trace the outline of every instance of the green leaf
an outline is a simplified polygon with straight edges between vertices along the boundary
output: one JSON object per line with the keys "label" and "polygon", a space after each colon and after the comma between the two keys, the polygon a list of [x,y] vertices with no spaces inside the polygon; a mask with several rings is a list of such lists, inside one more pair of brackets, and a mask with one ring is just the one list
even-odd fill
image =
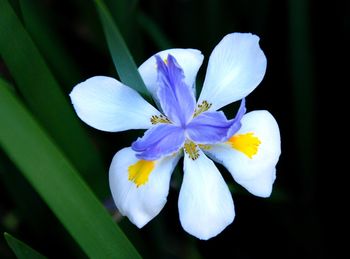
{"label": "green leaf", "polygon": [[0,79],[0,116],[1,120],[0,133],[0,145],[43,199],[88,256],[92,258],[139,258],[138,253],[93,194],[70,163],[30,114],[8,89],[4,81]]}
{"label": "green leaf", "polygon": [[137,17],[139,25],[144,29],[146,33],[148,33],[155,43],[160,49],[169,49],[173,46],[172,45],[170,41],[161,30],[157,24],[149,17],[143,12],[141,11],[140,10]]}
{"label": "green leaf", "polygon": [[289,29],[290,43],[290,68],[290,72],[292,76],[292,80],[294,101],[294,108],[296,125],[295,127],[297,144],[300,148],[298,154],[301,164],[299,170],[306,183],[311,183],[304,189],[306,197],[310,195],[314,192],[310,188],[313,183],[313,178],[310,174],[314,172],[315,139],[314,138],[316,130],[314,127],[315,123],[314,76],[314,67],[312,54],[313,50],[311,45],[310,18],[308,14],[308,2],[300,0],[288,1],[289,19],[290,31]]}
{"label": "green leaf", "polygon": [[[139,6],[139,0],[117,0],[119,1],[111,0],[104,0],[105,5],[109,11],[122,36],[128,48],[132,50],[133,56],[135,62],[143,62],[144,50],[145,45],[143,41],[143,36],[140,31],[140,27],[137,21]],[[141,58],[141,60],[137,60]]]}
{"label": "green leaf", "polygon": [[[32,189],[24,178],[13,164],[8,158],[4,152],[0,148],[0,180],[2,185],[8,196],[10,196],[15,208],[13,212],[15,213],[18,218],[19,222],[25,221],[26,225],[29,229],[29,231],[40,231],[46,227],[41,224],[45,220],[45,213],[49,212],[45,208],[42,203],[38,202],[38,198],[36,194]],[[5,229],[11,230],[9,227]]]}
{"label": "green leaf", "polygon": [[36,0],[19,0],[20,7],[24,22],[25,27],[40,50],[40,51],[46,59],[50,67],[63,85],[66,90],[70,90],[73,84],[77,84],[79,77],[78,71],[72,59],[62,45],[59,38],[52,29],[49,16],[53,13],[43,7],[42,1]]}
{"label": "green leaf", "polygon": [[104,4],[101,0],[95,0],[96,5],[98,10],[109,48],[113,61],[119,76],[122,82],[128,86],[133,88],[145,97],[150,99],[150,95],[139,73],[138,72],[137,67],[128,49],[122,36],[111,15]]}
{"label": "green leaf", "polygon": [[[316,128],[317,122],[316,117],[315,89],[316,91],[314,68],[315,70],[314,57],[314,47],[312,43],[314,39],[311,29],[314,25],[309,13],[311,1],[295,0],[288,0],[289,22],[289,60],[289,71],[291,78],[294,114],[294,126],[295,146],[298,147],[294,170],[299,173],[301,182],[298,192],[299,197],[304,197],[299,205],[302,208],[308,208],[303,214],[303,221],[298,226],[303,233],[299,239],[303,243],[307,243],[310,250],[318,250],[323,242],[320,233],[321,226],[317,214],[311,213],[310,205],[310,201],[314,200],[318,192],[314,181],[320,176],[316,172],[318,161],[315,154],[322,151],[317,150],[316,133],[320,129]],[[307,228],[303,228],[306,224]]]}
{"label": "green leaf", "polygon": [[4,233],[4,236],[8,244],[18,259],[42,259],[47,258],[29,246],[23,242],[15,238],[9,234],[8,233]]}
{"label": "green leaf", "polygon": [[64,96],[58,84],[45,63],[38,50],[11,7],[7,0],[0,0],[0,54],[4,60],[15,81],[19,91],[30,109],[37,119],[43,125],[54,140],[82,174],[88,183],[99,197],[106,197],[109,189],[107,185],[107,181],[101,176],[105,170],[100,157],[95,148],[90,141],[73,110],[72,105],[67,102],[68,96]]}

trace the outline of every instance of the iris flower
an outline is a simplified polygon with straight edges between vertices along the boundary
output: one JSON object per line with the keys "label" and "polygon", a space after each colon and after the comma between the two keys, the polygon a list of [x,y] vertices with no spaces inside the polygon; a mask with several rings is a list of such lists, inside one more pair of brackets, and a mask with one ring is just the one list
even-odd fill
{"label": "iris flower", "polygon": [[[248,33],[233,33],[225,36],[211,53],[203,86],[198,100],[195,99],[195,81],[197,73],[203,61],[203,56],[200,51],[193,49],[171,49],[159,52],[143,63],[139,68],[139,72],[154,100],[157,108],[148,103],[133,89],[110,77],[100,76],[93,77],[75,86],[70,95],[77,115],[87,124],[97,129],[110,132],[117,132],[132,129],[146,129],[145,133],[128,147],[116,152],[109,170],[110,187],[114,201],[121,214],[127,216],[132,223],[141,228],[157,215],[166,203],[172,173],[180,158],[184,156],[183,167],[184,174],[178,201],[179,216],[182,227],[190,234],[200,239],[208,239],[217,235],[233,222],[235,215],[234,205],[230,191],[223,178],[213,161],[223,165],[231,174],[234,180],[254,195],[262,197],[270,196],[276,175],[275,167],[280,155],[280,137],[278,125],[269,111],[261,110],[246,113],[245,97],[254,90],[263,78],[266,68],[266,58],[259,45],[259,37]],[[229,119],[219,109],[240,99],[241,103],[235,118]]]}

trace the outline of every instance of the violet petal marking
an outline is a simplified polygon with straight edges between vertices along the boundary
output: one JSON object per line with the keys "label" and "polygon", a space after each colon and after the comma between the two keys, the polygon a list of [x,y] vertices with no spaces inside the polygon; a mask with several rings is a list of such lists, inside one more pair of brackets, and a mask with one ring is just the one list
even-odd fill
{"label": "violet petal marking", "polygon": [[222,111],[208,112],[204,112],[199,115],[192,120],[186,128],[186,131],[191,140],[199,144],[213,144],[226,141],[241,128],[241,120],[246,111],[245,104],[245,99],[242,99],[240,107],[234,119],[228,120]]}
{"label": "violet petal marking", "polygon": [[241,121],[242,118],[246,112],[246,108],[245,104],[246,102],[244,97],[241,101],[241,103],[238,111],[235,117],[232,121],[232,124],[230,128],[227,133],[227,137],[225,141],[227,140],[237,132],[241,127],[242,126]]}
{"label": "violet petal marking", "polygon": [[132,149],[140,153],[136,154],[137,158],[147,160],[155,160],[161,157],[169,155],[179,150],[183,145],[185,140],[184,129],[180,127],[170,124],[159,124],[146,131],[143,137],[138,139],[132,143]]}
{"label": "violet petal marking", "polygon": [[183,127],[189,122],[193,115],[196,106],[195,99],[193,92],[189,86],[184,83],[184,73],[182,69],[178,64],[176,60],[170,53],[164,62],[158,55],[154,57],[156,57],[158,73],[158,89],[157,94],[163,111],[168,118],[175,124]]}
{"label": "violet petal marking", "polygon": [[226,139],[227,133],[231,126],[232,122],[228,120],[222,111],[217,112],[216,110],[212,112],[204,112],[199,115],[192,120],[186,127],[186,131],[190,139],[196,143],[201,144],[213,144],[227,140]]}

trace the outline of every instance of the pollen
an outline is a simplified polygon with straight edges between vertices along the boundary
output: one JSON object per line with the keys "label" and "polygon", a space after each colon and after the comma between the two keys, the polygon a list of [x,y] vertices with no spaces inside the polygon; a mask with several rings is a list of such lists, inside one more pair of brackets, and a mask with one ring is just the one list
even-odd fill
{"label": "pollen", "polygon": [[155,166],[155,162],[153,161],[143,160],[139,160],[139,161],[132,165],[128,167],[128,180],[133,182],[138,187],[147,183],[150,174],[153,170]]}
{"label": "pollen", "polygon": [[171,123],[169,119],[166,116],[162,115],[152,115],[152,116],[150,120],[153,125],[160,123]]}
{"label": "pollen", "polygon": [[209,103],[205,100],[200,104],[198,104],[198,106],[195,110],[193,117],[196,117],[203,112],[207,111],[208,110],[209,110],[212,105],[213,104]]}
{"label": "pollen", "polygon": [[198,144],[199,148],[201,148],[203,150],[209,150],[213,147],[210,145],[202,144]]}
{"label": "pollen", "polygon": [[197,148],[197,146],[194,142],[190,141],[187,141],[184,145],[184,149],[187,154],[192,160],[196,160],[199,156],[199,152]]}
{"label": "pollen", "polygon": [[258,137],[254,136],[254,133],[250,132],[249,133],[243,134],[238,134],[233,136],[229,139],[227,143],[229,143],[232,147],[233,148],[243,153],[251,159],[253,158],[253,156],[257,154],[261,142]]}

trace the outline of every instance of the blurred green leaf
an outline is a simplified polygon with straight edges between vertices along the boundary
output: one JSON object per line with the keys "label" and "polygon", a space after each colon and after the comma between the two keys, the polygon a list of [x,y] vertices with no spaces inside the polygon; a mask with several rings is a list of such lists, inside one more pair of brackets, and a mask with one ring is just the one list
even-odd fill
{"label": "blurred green leaf", "polygon": [[148,33],[151,38],[152,38],[159,49],[168,49],[172,47],[172,45],[170,41],[165,35],[154,21],[143,12],[139,10],[137,18],[139,25],[144,29],[146,33]]}
{"label": "blurred green leaf", "polygon": [[7,233],[4,233],[4,236],[8,244],[18,259],[42,259],[47,258],[26,244]]}
{"label": "blurred green leaf", "polygon": [[7,0],[0,0],[0,53],[17,84],[20,93],[35,116],[46,129],[51,136],[77,168],[98,196],[98,197],[103,198],[107,196],[108,190],[107,181],[101,176],[105,170],[99,156],[86,134],[81,127],[72,107],[67,101],[60,88],[44,61],[38,50],[28,34],[25,30]]}
{"label": "blurred green leaf", "polygon": [[24,178],[18,171],[14,165],[9,160],[5,153],[0,148],[0,180],[3,187],[7,192],[13,202],[15,207],[14,212],[18,215],[19,221],[24,220],[31,231],[39,231],[45,228],[42,224],[43,221],[45,221],[45,212],[47,212],[46,207],[41,203],[36,194],[30,187],[26,180]]}
{"label": "blurred green leaf", "polygon": [[[40,240],[44,245],[40,247],[45,247],[45,251],[51,251],[56,247],[64,248],[64,252],[54,252],[55,255],[60,254],[68,255],[72,258],[84,258],[86,257],[84,253],[76,243],[68,232],[64,230],[64,225],[63,227],[45,203],[23,175],[9,159],[5,152],[0,148],[0,177],[1,191],[6,193],[5,197],[9,196],[12,203],[12,209],[8,211],[3,216],[8,218],[14,217],[12,228],[9,226],[5,226],[4,219],[2,221],[5,230],[14,233],[21,233],[25,228],[25,232],[31,234],[26,235],[27,241]],[[56,243],[48,242],[47,238],[50,235],[55,237]]]}
{"label": "blurred green leaf", "polygon": [[50,16],[50,10],[44,9],[43,6],[42,1],[36,0],[19,0],[20,7],[24,22],[25,27],[45,58],[55,74],[63,85],[66,90],[70,90],[73,84],[77,83],[79,79],[79,73],[73,61],[63,47],[59,38],[55,32],[49,27],[50,23],[49,14]]}
{"label": "blurred green leaf", "polygon": [[313,211],[316,192],[315,187],[315,166],[318,162],[315,158],[316,151],[315,133],[319,131],[315,127],[315,102],[314,98],[315,94],[313,54],[313,48],[311,42],[313,36],[310,30],[311,26],[309,9],[311,1],[299,0],[288,1],[289,21],[289,54],[291,81],[293,88],[294,124],[293,122],[295,137],[295,144],[298,148],[297,157],[297,162],[295,166],[296,171],[300,173],[300,185],[299,194],[302,199],[301,206],[303,213],[303,220],[295,227],[304,233],[300,238],[301,242],[308,244],[310,250],[316,251],[319,247],[322,248],[320,225],[315,214],[311,213]]}
{"label": "blurred green leaf", "polygon": [[314,125],[315,114],[314,107],[314,88],[312,55],[311,38],[309,29],[308,1],[298,0],[290,0],[289,3],[290,47],[290,57],[290,69],[292,77],[294,100],[295,119],[296,123],[295,131],[297,136],[298,146],[303,147],[298,154],[302,164],[300,170],[301,174],[305,177],[305,195],[309,196],[312,192],[309,187],[313,185],[313,178],[310,177],[313,170],[314,152],[313,147],[315,146],[313,137],[315,132]]}
{"label": "blurred green leaf", "polygon": [[106,6],[114,20],[128,48],[132,50],[133,58],[136,63],[140,63],[144,61],[144,54],[146,44],[145,43],[138,23],[136,17],[138,17],[138,12],[140,8],[138,0],[117,0],[119,1],[111,0],[103,0]]}
{"label": "blurred green leaf", "polygon": [[47,204],[88,256],[92,258],[139,258],[138,253],[93,194],[87,186],[81,179],[73,167],[51,140],[50,138],[9,90],[4,81],[0,79],[0,116],[1,120],[0,133],[0,145]]}
{"label": "blurred green leaf", "polygon": [[110,13],[107,9],[104,3],[100,0],[95,0],[95,1],[105,34],[111,55],[115,66],[119,76],[122,82],[128,86],[133,88],[145,97],[150,99],[150,95],[139,73],[138,72],[137,67],[129,51],[121,34]]}
{"label": "blurred green leaf", "polygon": [[121,31],[124,32],[120,27],[122,26],[128,28],[129,24],[127,24],[119,25],[119,24],[123,23],[128,20],[129,20],[130,15],[134,12],[137,7],[139,3],[139,0],[117,0],[119,1],[111,0],[105,0],[104,2],[111,12],[112,15],[115,20],[118,24]]}

